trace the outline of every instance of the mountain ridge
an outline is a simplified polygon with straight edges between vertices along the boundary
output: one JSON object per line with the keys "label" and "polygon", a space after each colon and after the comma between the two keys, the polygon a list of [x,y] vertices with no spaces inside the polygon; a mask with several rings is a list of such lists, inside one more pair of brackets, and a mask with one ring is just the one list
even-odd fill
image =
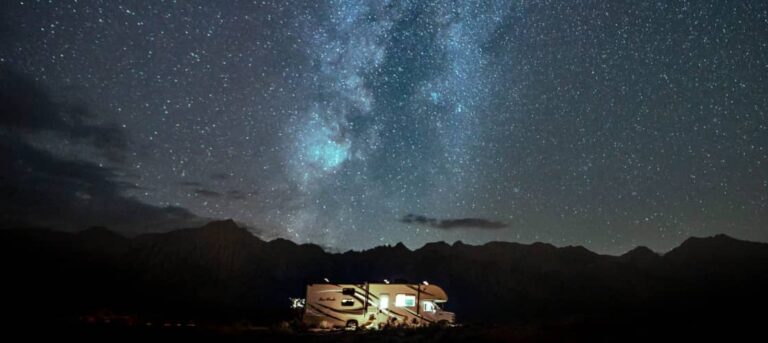
{"label": "mountain ridge", "polygon": [[461,321],[488,323],[555,322],[573,320],[639,320],[664,322],[683,316],[705,321],[719,313],[743,313],[742,304],[768,305],[768,297],[761,292],[768,284],[768,244],[743,241],[725,236],[690,239],[666,254],[658,254],[642,246],[619,256],[597,254],[581,246],[556,247],[546,243],[489,242],[481,245],[459,243],[432,242],[412,251],[402,244],[383,246],[361,251],[329,252],[314,244],[299,244],[283,239],[264,241],[233,221],[217,221],[200,227],[126,238],[102,228],[92,228],[75,234],[49,230],[0,229],[0,267],[9,277],[10,310],[53,318],[72,318],[103,309],[140,316],[181,317],[215,320],[242,319],[266,324],[291,319],[288,297],[303,297],[306,285],[328,279],[332,282],[403,281],[418,283],[425,281],[442,286],[449,295],[448,309],[457,312]]}
{"label": "mountain ridge", "polygon": [[550,243],[542,242],[521,243],[512,241],[491,241],[476,245],[463,243],[460,239],[452,243],[444,241],[431,241],[418,248],[410,249],[401,242],[397,242],[393,245],[382,245],[360,250],[330,251],[315,243],[298,243],[286,238],[279,237],[269,240],[265,240],[250,231],[247,227],[238,225],[236,221],[229,219],[211,221],[200,227],[192,228],[181,228],[164,232],[154,232],[128,236],[105,227],[89,227],[80,231],[71,232],[65,231],[60,231],[50,228],[10,228],[0,229],[0,231],[25,231],[32,230],[44,232],[51,231],[79,236],[84,235],[108,235],[112,237],[119,237],[125,240],[140,240],[149,237],[166,237],[170,235],[179,235],[186,233],[211,237],[217,237],[224,238],[226,234],[230,239],[237,238],[245,238],[249,240],[263,243],[282,242],[289,242],[296,246],[314,246],[329,254],[340,254],[371,251],[380,248],[391,248],[416,252],[426,248],[428,250],[435,249],[473,247],[500,246],[546,250],[559,249],[587,252],[603,256],[621,257],[647,251],[662,257],[670,253],[677,253],[681,247],[697,249],[704,243],[716,241],[721,244],[732,243],[736,244],[745,243],[752,245],[762,245],[768,248],[768,243],[751,241],[739,239],[721,233],[710,236],[690,236],[679,245],[664,253],[656,252],[644,246],[637,246],[622,254],[618,255],[606,254],[595,252],[581,245],[556,246]]}

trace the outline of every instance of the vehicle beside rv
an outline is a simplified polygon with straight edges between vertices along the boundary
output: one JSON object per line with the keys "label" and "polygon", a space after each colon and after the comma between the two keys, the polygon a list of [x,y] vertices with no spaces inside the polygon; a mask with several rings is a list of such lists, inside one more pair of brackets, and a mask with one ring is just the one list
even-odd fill
{"label": "vehicle beside rv", "polygon": [[369,329],[380,329],[388,327],[421,327],[433,325],[449,326],[454,324],[456,315],[441,308],[448,299],[447,295],[443,289],[436,285],[425,284],[387,283],[374,283],[352,284],[320,283],[307,285],[302,322],[309,327],[325,329],[342,328],[353,330],[360,328]]}

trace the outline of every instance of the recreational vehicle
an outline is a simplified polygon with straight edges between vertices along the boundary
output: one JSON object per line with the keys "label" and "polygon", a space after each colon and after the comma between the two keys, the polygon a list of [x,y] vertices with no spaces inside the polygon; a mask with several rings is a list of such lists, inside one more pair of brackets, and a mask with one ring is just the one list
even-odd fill
{"label": "recreational vehicle", "polygon": [[452,325],[455,318],[453,313],[442,310],[441,305],[447,301],[447,295],[441,287],[425,283],[424,284],[380,283],[346,284],[320,283],[307,285],[303,321],[308,327],[327,328],[345,328],[353,330],[358,328],[379,329],[386,327],[413,327],[433,325]]}

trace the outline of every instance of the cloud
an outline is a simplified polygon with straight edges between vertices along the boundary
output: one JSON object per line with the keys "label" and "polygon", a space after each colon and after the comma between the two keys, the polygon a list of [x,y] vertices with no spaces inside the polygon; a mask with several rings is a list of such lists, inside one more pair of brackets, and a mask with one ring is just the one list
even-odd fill
{"label": "cloud", "polygon": [[508,227],[506,223],[480,218],[468,218],[446,219],[440,219],[427,217],[423,215],[407,214],[400,221],[407,224],[411,224],[427,226],[438,229],[445,229],[445,230],[461,228],[468,229],[500,229]]}
{"label": "cloud", "polygon": [[47,91],[28,78],[6,67],[0,67],[0,110],[2,114],[0,118],[0,127],[26,137],[40,133],[50,133],[65,140],[88,145],[100,151],[105,157],[114,162],[119,162],[123,161],[128,142],[127,136],[118,126],[105,124],[97,125],[88,122],[97,120],[97,115],[80,104],[64,101],[54,101]]}
{"label": "cloud", "polygon": [[111,167],[105,167],[88,161],[64,158],[30,143],[38,132],[50,132],[68,137],[72,141],[87,145],[115,159],[125,150],[124,134],[118,128],[87,123],[94,116],[84,108],[54,101],[42,88],[23,76],[0,67],[0,166],[0,208],[4,209],[0,215],[0,227],[25,226],[43,226],[66,230],[76,230],[91,226],[104,226],[128,234],[195,226],[205,220],[180,207],[160,207],[147,204],[123,194],[127,190],[137,188],[132,184],[121,180],[122,170]]}
{"label": "cloud", "polygon": [[253,193],[244,193],[240,191],[236,190],[231,190],[227,192],[228,199],[229,198],[235,200],[245,200],[245,199],[253,196]]}
{"label": "cloud", "polygon": [[225,198],[229,200],[238,201],[247,199],[253,197],[255,194],[255,192],[248,192],[248,193],[237,190],[231,190],[224,192],[217,191],[205,188],[206,186],[199,182],[189,181],[179,182],[180,185],[191,187],[195,187],[193,193],[198,196],[213,198]]}
{"label": "cloud", "polygon": [[229,200],[240,201],[254,196],[254,193],[246,193],[236,190],[231,190],[224,193],[207,189],[201,189],[197,189],[193,192],[199,196],[214,198],[220,198],[224,197]]}
{"label": "cloud", "polygon": [[202,183],[193,181],[181,181],[183,182],[179,182],[179,185],[191,187],[201,187],[202,185]]}
{"label": "cloud", "polygon": [[209,176],[211,180],[220,180],[218,181],[228,180],[230,177],[230,175],[225,173],[214,173]]}
{"label": "cloud", "polygon": [[223,194],[218,192],[206,189],[197,189],[193,191],[196,195],[206,197],[214,198],[218,198],[223,196]]}

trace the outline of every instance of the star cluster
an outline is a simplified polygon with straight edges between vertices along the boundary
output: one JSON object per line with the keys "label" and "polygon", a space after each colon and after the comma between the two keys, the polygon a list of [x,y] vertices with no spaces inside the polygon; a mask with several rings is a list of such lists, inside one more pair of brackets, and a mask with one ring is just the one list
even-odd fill
{"label": "star cluster", "polygon": [[[621,253],[639,244],[664,251],[689,236],[725,233],[747,239],[768,241],[768,4],[756,1],[430,1],[386,0],[270,1],[24,1],[0,4],[0,66],[49,92],[52,103],[71,103],[88,110],[87,128],[108,127],[125,142],[107,150],[89,140],[71,138],[81,131],[41,128],[13,138],[59,159],[86,163],[99,171],[121,197],[159,208],[171,206],[204,218],[234,218],[264,237],[284,237],[337,249],[359,249],[402,241],[412,248],[437,240],[479,243],[495,240],[581,245],[600,252]],[[98,212],[91,190],[66,186],[88,208]],[[17,128],[2,124],[6,138]],[[106,214],[96,224],[110,224]]]}

